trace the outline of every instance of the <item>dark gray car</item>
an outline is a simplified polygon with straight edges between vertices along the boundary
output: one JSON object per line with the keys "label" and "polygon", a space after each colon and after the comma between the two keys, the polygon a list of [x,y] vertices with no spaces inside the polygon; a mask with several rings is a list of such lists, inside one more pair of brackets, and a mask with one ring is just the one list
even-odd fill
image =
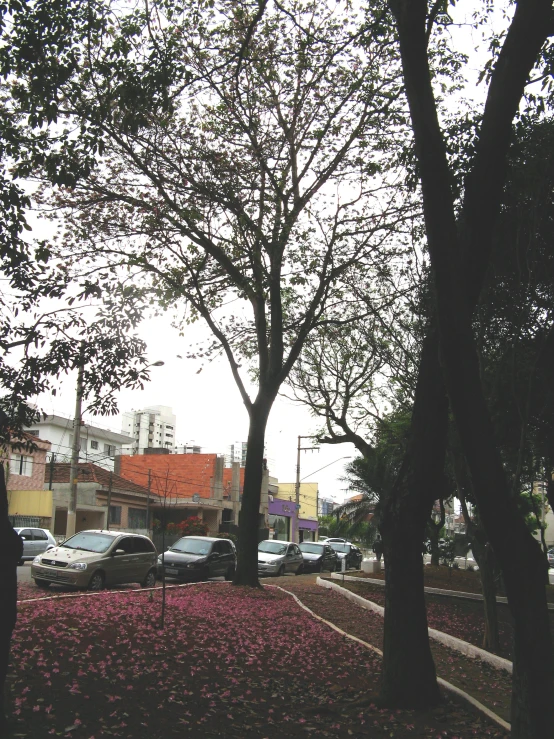
{"label": "dark gray car", "polygon": [[162,555],[158,556],[158,569],[159,575],[165,573],[166,578],[173,578],[184,581],[196,581],[221,576],[228,580],[232,579],[236,568],[236,552],[232,540],[212,537],[192,536],[187,536],[178,540]]}
{"label": "dark gray car", "polygon": [[322,572],[325,570],[334,571],[338,568],[338,554],[325,542],[303,542],[299,544],[299,548],[302,553],[305,572],[311,571]]}

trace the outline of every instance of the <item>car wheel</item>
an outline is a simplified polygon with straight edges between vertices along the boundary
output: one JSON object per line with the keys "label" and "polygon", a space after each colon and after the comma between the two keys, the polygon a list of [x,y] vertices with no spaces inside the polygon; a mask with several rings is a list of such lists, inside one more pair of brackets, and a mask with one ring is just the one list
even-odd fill
{"label": "car wheel", "polygon": [[282,564],[277,573],[277,577],[284,576],[285,572],[285,566],[283,565]]}
{"label": "car wheel", "polygon": [[39,588],[44,589],[48,589],[50,586],[50,582],[45,580],[37,579],[35,579],[35,583]]}
{"label": "car wheel", "polygon": [[104,586],[104,576],[102,572],[98,571],[93,574],[89,583],[88,589],[92,591],[101,591]]}
{"label": "car wheel", "polygon": [[229,581],[233,579],[235,573],[235,569],[234,565],[231,565],[227,570],[225,574],[225,581]]}
{"label": "car wheel", "polygon": [[156,581],[156,570],[150,570],[144,579],[141,583],[141,587],[146,588],[151,588],[155,587]]}
{"label": "car wheel", "polygon": [[304,566],[302,563],[298,568],[295,574],[298,575],[299,575],[303,574],[304,570]]}

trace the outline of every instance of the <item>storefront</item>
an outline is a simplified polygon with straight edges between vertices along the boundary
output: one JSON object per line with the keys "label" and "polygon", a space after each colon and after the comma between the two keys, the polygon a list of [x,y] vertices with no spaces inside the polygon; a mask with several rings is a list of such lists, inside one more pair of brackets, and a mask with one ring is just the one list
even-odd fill
{"label": "storefront", "polygon": [[[293,521],[297,507],[293,501],[274,498],[268,503],[269,538],[287,541],[291,541],[293,529]],[[314,541],[317,537],[318,522],[313,520],[298,518],[299,537],[299,541]]]}

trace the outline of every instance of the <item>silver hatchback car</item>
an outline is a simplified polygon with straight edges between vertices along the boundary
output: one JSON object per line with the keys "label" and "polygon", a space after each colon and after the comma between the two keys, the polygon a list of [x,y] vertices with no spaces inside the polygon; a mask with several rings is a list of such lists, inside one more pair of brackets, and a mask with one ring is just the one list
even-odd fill
{"label": "silver hatchback car", "polygon": [[304,566],[302,553],[297,545],[290,542],[278,540],[264,540],[258,544],[258,575],[263,576],[274,575],[281,576],[288,572],[293,572],[297,575],[302,573]]}
{"label": "silver hatchback car", "polygon": [[44,552],[51,546],[56,546],[56,541],[49,530],[40,528],[20,527],[14,529],[20,536],[23,540],[24,545],[23,550],[23,554],[21,558],[21,564],[25,561],[32,560],[38,555]]}
{"label": "silver hatchback car", "polygon": [[93,590],[100,590],[106,585],[113,585],[121,583],[138,582],[144,587],[154,587],[156,582],[157,562],[157,552],[149,537],[136,534],[99,530],[81,531],[63,542],[63,544],[35,557],[31,567],[31,575],[38,587],[47,588],[51,583],[55,583]]}

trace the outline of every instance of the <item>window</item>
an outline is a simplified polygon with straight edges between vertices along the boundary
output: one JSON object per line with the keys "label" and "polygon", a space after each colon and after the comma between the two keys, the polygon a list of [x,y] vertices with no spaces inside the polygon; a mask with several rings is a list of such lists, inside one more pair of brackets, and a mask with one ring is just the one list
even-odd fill
{"label": "window", "polygon": [[32,429],[34,430],[29,430],[27,433],[36,437],[39,437],[39,429]]}
{"label": "window", "polygon": [[90,448],[94,450],[98,450],[99,449],[99,445],[98,441],[94,440],[90,440]]}
{"label": "window", "polygon": [[32,476],[33,458],[29,456],[17,454],[11,456],[10,463],[10,473],[23,476]]}
{"label": "window", "polygon": [[121,513],[122,509],[121,506],[109,506],[109,524],[121,525]]}
{"label": "window", "polygon": [[43,530],[37,529],[33,529],[33,539],[36,541],[48,540],[48,536],[47,535]]}
{"label": "window", "polygon": [[128,528],[133,529],[146,529],[146,510],[142,509],[128,508]]}
{"label": "window", "polygon": [[173,426],[167,425],[166,424],[166,429],[171,430],[173,430]]}
{"label": "window", "polygon": [[116,545],[116,550],[120,549],[124,550],[126,554],[133,554],[135,550],[135,539],[132,537],[125,537],[118,541]]}
{"label": "window", "polygon": [[104,444],[104,453],[109,456],[111,457],[115,456],[115,452],[116,450],[114,445],[106,444]]}
{"label": "window", "polygon": [[135,538],[135,553],[140,553],[147,552],[149,553],[154,551],[154,547],[152,543],[148,539],[140,537]]}

